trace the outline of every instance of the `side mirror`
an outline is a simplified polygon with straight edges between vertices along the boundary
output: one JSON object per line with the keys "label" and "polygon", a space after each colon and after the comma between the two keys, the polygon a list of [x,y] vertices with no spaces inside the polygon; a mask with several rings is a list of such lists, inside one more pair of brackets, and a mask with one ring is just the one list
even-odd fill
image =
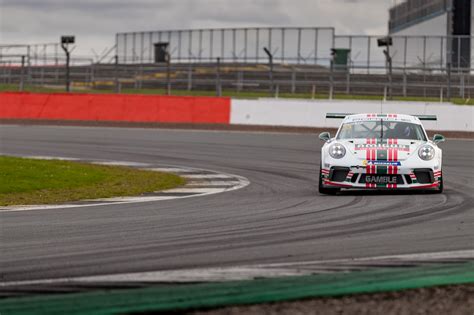
{"label": "side mirror", "polygon": [[328,132],[323,132],[319,134],[319,139],[324,141],[326,142],[330,140],[331,138],[330,133]]}
{"label": "side mirror", "polygon": [[439,134],[435,134],[432,141],[436,144],[441,143],[439,142],[444,142],[446,140],[444,136]]}

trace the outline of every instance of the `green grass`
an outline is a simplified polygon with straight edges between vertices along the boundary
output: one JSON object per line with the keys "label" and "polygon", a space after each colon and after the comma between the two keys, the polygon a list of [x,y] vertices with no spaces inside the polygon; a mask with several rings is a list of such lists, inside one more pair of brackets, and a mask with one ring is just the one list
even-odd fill
{"label": "green grass", "polygon": [[173,188],[184,184],[185,180],[177,175],[157,172],[140,170],[124,167],[95,165],[69,161],[28,159],[0,156],[0,206],[38,204],[47,204],[88,199],[139,195],[143,193]]}
{"label": "green grass", "polygon": [[[223,90],[221,95],[239,99],[253,99],[271,96],[268,92],[257,92],[229,90]],[[121,89],[121,94],[166,95],[166,89],[150,89],[146,88],[142,89],[126,88]],[[350,100],[382,100],[384,96],[369,95],[335,94],[333,99]],[[184,90],[172,90],[172,95],[183,96],[216,96],[216,91],[208,91],[194,90],[190,91]],[[29,85],[24,88],[25,91],[40,93],[56,93],[65,92],[61,87],[53,88]],[[435,97],[418,97],[412,96],[408,97],[396,96],[392,100],[401,101],[428,102],[439,102],[439,98]],[[314,97],[311,93],[279,93],[278,98],[301,99],[310,99]],[[111,89],[73,88],[73,93],[91,93],[110,94],[115,92]],[[451,103],[459,105],[474,105],[474,99],[452,98]],[[5,91],[18,91],[18,85],[8,84],[0,84],[0,92]],[[328,99],[328,94],[315,94],[314,99]]]}
{"label": "green grass", "polygon": [[[25,85],[24,87],[24,91],[40,93],[49,93],[62,92],[63,90],[56,89],[52,88],[48,88],[40,86],[34,85]],[[18,84],[0,84],[0,92],[18,92],[19,88]]]}

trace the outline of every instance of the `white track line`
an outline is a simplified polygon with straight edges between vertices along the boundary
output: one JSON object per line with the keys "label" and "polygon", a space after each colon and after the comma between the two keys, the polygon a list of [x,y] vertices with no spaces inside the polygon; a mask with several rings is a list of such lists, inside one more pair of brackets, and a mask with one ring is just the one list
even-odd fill
{"label": "white track line", "polygon": [[164,167],[159,167],[157,168],[145,168],[144,170],[160,172],[164,172],[177,173],[189,172],[193,170],[180,168],[176,168],[168,167],[170,168]]}
{"label": "white track line", "polygon": [[211,282],[238,280],[250,280],[259,277],[274,277],[304,275],[304,273],[297,270],[275,269],[263,270],[259,268],[243,267],[230,267],[226,268],[206,268],[198,269],[176,270],[149,272],[143,272],[120,274],[96,276],[82,277],[62,278],[38,280],[12,281],[8,282],[0,282],[0,287],[46,284],[80,282],[82,283],[87,282],[179,282]]}
{"label": "white track line", "polygon": [[[304,275],[314,274],[317,269],[317,273],[329,273],[323,266],[329,264],[335,268],[338,263],[349,263],[388,260],[405,260],[410,261],[417,260],[435,262],[440,259],[454,259],[459,258],[474,259],[474,250],[461,250],[459,251],[452,251],[428,253],[396,255],[380,256],[351,259],[345,259],[318,261],[252,265],[246,266],[204,268],[144,272],[78,277],[22,281],[0,282],[0,287],[27,285],[59,283],[78,282],[191,282],[209,282],[239,280],[248,280],[260,277],[278,277]],[[299,267],[310,264],[320,268],[305,269]]]}
{"label": "white track line", "polygon": [[186,187],[190,187],[209,186],[232,186],[237,185],[235,184],[239,182],[233,181],[205,181],[201,182],[191,181],[186,186]]}
{"label": "white track line", "polygon": [[186,188],[179,188],[168,190],[167,189],[166,193],[194,193],[205,194],[222,192],[226,190],[225,188],[188,188],[184,187]]}
{"label": "white track line", "polygon": [[55,160],[72,161],[78,161],[81,159],[75,158],[65,157],[61,157],[43,156],[20,156],[23,158],[37,159],[44,160]]}
{"label": "white track line", "polygon": [[467,250],[449,251],[441,252],[419,253],[410,254],[392,255],[357,258],[340,259],[317,261],[319,260],[298,262],[278,263],[257,265],[260,267],[286,267],[310,265],[330,264],[339,263],[343,264],[348,263],[375,261],[433,261],[447,259],[474,259],[474,249]]}
{"label": "white track line", "polygon": [[137,167],[141,167],[150,166],[150,164],[146,163],[133,162],[117,161],[93,161],[95,162],[91,162],[91,164],[101,165],[114,166],[124,166]]}
{"label": "white track line", "polygon": [[221,174],[198,174],[186,175],[187,174],[181,176],[190,179],[230,179],[234,177],[232,176]]}

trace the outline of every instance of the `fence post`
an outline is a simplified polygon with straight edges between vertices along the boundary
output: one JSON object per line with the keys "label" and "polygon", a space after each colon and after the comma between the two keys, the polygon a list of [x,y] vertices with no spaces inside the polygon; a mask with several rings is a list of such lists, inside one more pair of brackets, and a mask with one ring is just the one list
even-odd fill
{"label": "fence post", "polygon": [[350,72],[348,68],[346,75],[346,94],[349,95],[350,93]]}
{"label": "fence post", "polygon": [[142,62],[144,61],[141,61],[139,68],[138,84],[138,88],[141,89],[142,89],[143,81],[142,82],[143,78],[143,64]]}
{"label": "fence post", "polygon": [[447,100],[450,101],[451,101],[451,70],[452,65],[450,60],[447,65]]}
{"label": "fence post", "polygon": [[41,69],[40,72],[40,85],[44,85],[44,66],[45,68],[44,64],[43,64],[40,69]]}
{"label": "fence post", "polygon": [[136,70],[135,68],[134,75],[134,89],[138,89],[138,84],[139,70]]}
{"label": "fence post", "polygon": [[237,76],[237,91],[239,94],[242,90],[243,86],[243,73],[242,71],[238,71]]}
{"label": "fence post", "polygon": [[20,82],[19,91],[23,91],[24,89],[24,73],[25,61],[25,57],[23,54],[21,57],[21,73]]}
{"label": "fence post", "polygon": [[216,95],[218,96],[222,96],[221,78],[220,77],[220,64],[221,58],[219,57],[217,58],[216,73]]}
{"label": "fence post", "polygon": [[443,87],[441,87],[440,90],[440,103],[444,102],[443,101]]}
{"label": "fence post", "polygon": [[[393,78],[392,63],[392,59],[393,58],[389,57],[389,64],[388,62],[389,70],[389,99],[392,100],[393,98]],[[387,49],[388,51],[388,46]]]}
{"label": "fence post", "polygon": [[291,93],[294,94],[296,90],[296,72],[294,68],[292,68],[291,77]]}
{"label": "fence post", "polygon": [[115,55],[114,58],[114,85],[115,93],[120,93],[119,78],[119,74],[118,59],[118,55]]}
{"label": "fence post", "polygon": [[167,95],[171,95],[171,62],[169,53],[167,53],[166,71],[166,78],[167,84],[166,93]]}
{"label": "fence post", "polygon": [[188,91],[191,91],[192,89],[192,75],[193,67],[191,63],[190,62],[188,69],[188,83],[187,87]]}
{"label": "fence post", "polygon": [[8,67],[8,72],[7,79],[6,83],[9,84],[11,83],[12,79],[12,67]]}
{"label": "fence post", "polygon": [[403,96],[406,97],[407,97],[407,76],[405,71],[404,70],[403,77]]}
{"label": "fence post", "polygon": [[330,66],[330,77],[329,84],[330,82],[329,91],[329,99],[331,100],[333,99],[334,81],[333,73],[334,71],[334,62],[332,58],[331,57]]}
{"label": "fence post", "polygon": [[[90,72],[88,80],[90,84],[90,87],[95,88],[95,81],[94,77],[95,75],[95,67],[93,61],[92,62],[90,68]],[[86,76],[84,81],[87,81],[87,74],[86,72]]]}
{"label": "fence post", "polygon": [[312,99],[314,100],[315,99],[316,89],[316,85],[313,85],[312,88]]}

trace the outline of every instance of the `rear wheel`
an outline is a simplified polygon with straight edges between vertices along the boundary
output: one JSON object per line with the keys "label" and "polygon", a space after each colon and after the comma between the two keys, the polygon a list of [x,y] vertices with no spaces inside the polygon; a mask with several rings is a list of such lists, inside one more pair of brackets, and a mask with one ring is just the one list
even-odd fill
{"label": "rear wheel", "polygon": [[340,188],[327,188],[323,186],[323,178],[321,169],[321,165],[320,164],[319,178],[319,182],[318,189],[321,194],[333,195],[338,194],[336,193],[340,191]]}

